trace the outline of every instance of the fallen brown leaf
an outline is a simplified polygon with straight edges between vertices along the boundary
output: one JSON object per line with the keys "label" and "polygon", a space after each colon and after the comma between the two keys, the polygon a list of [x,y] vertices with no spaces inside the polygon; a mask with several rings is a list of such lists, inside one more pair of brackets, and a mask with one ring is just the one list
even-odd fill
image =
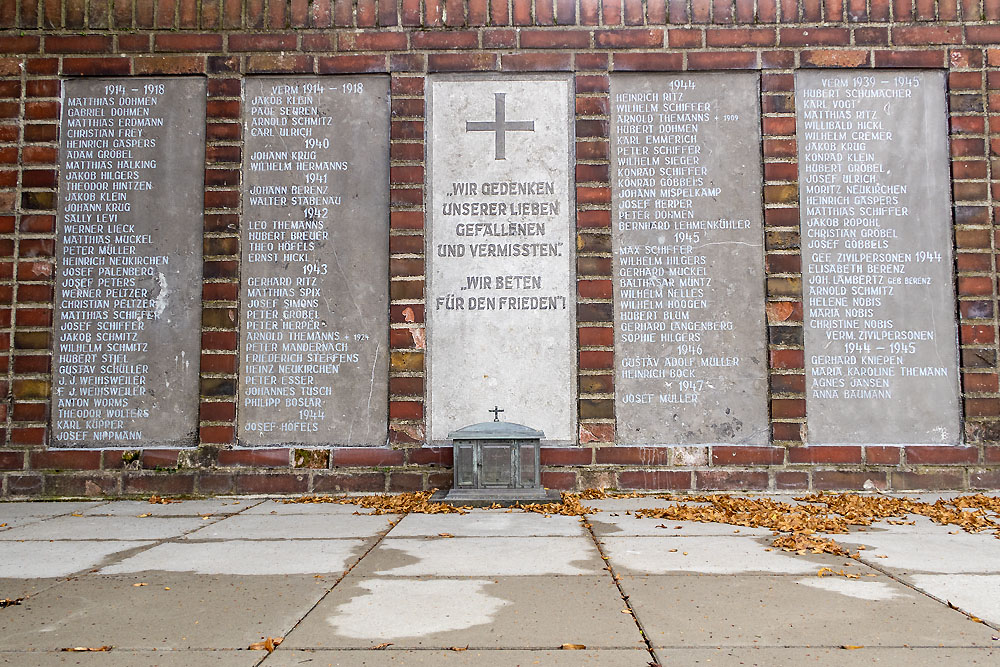
{"label": "fallen brown leaf", "polygon": [[586,646],[582,644],[562,644],[560,648],[563,650],[582,650],[586,649]]}
{"label": "fallen brown leaf", "polygon": [[842,645],[841,647],[842,649],[851,650],[855,650],[864,648],[864,646],[860,645]]}
{"label": "fallen brown leaf", "polygon": [[139,582],[141,583],[135,583],[131,586],[136,587],[141,587],[148,586],[148,583],[144,582]]}
{"label": "fallen brown leaf", "polygon": [[454,535],[449,533],[439,533],[438,536],[444,538],[454,538]]}
{"label": "fallen brown leaf", "polygon": [[114,646],[106,645],[105,646],[95,647],[74,647],[62,648],[61,651],[66,652],[104,652],[111,651]]}
{"label": "fallen brown leaf", "polygon": [[459,652],[468,650],[469,646],[468,644],[467,646],[463,647],[453,646],[449,648],[449,650]]}
{"label": "fallen brown leaf", "polygon": [[26,597],[21,597],[17,598],[6,598],[0,599],[0,609],[12,606],[20,605],[25,598]]}
{"label": "fallen brown leaf", "polygon": [[370,646],[369,650],[382,650],[393,644],[390,642],[385,642],[371,647]]}
{"label": "fallen brown leaf", "polygon": [[253,643],[247,648],[250,650],[265,650],[269,653],[273,652],[277,646],[281,644],[283,640],[283,637],[269,637],[263,641]]}

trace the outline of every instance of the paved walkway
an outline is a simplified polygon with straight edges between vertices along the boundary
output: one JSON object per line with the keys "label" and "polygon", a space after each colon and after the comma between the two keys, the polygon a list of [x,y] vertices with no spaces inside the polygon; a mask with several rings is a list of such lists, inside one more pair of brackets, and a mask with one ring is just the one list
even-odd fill
{"label": "paved walkway", "polygon": [[[865,545],[859,561],[827,554],[796,555],[768,549],[770,531],[724,525],[637,519],[630,510],[664,505],[664,501],[633,498],[584,502],[602,510],[583,518],[491,510],[465,515],[368,515],[350,505],[288,504],[261,498],[223,498],[162,505],[136,501],[0,504],[0,598],[26,598],[0,610],[0,664],[201,667],[361,665],[599,665],[603,667],[663,665],[887,665],[1000,664],[1000,540],[989,533],[969,534],[915,516],[913,525],[879,524],[837,539],[844,545]],[[274,653],[247,648],[270,637],[285,637]],[[104,648],[109,652],[64,652],[63,648]]]}

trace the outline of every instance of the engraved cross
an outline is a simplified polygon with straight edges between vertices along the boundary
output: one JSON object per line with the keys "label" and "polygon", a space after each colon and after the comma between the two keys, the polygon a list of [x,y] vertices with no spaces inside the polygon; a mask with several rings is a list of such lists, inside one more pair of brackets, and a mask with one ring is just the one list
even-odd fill
{"label": "engraved cross", "polygon": [[498,406],[495,406],[494,409],[487,411],[494,414],[494,421],[496,422],[500,422],[498,414],[504,412],[504,410],[498,408]]}
{"label": "engraved cross", "polygon": [[495,160],[505,160],[505,136],[507,132],[516,131],[534,131],[534,121],[506,121],[505,93],[495,93],[495,117],[493,121],[466,121],[466,132],[490,131],[495,133]]}

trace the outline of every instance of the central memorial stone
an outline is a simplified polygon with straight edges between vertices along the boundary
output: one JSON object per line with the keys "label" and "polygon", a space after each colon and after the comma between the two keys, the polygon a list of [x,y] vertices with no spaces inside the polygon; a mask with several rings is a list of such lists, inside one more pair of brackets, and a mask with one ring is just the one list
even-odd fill
{"label": "central memorial stone", "polygon": [[429,78],[427,148],[429,169],[427,255],[428,441],[444,443],[450,432],[470,422],[502,399],[507,419],[544,430],[547,444],[576,443],[575,279],[573,233],[575,216],[572,193],[572,77],[564,75],[484,77],[440,75]]}
{"label": "central memorial stone", "polygon": [[611,80],[611,147],[613,282],[615,299],[616,407],[618,442],[634,445],[677,444],[766,444],[769,436],[764,311],[763,239],[760,184],[759,77],[754,73],[699,73],[695,74],[614,75]]}
{"label": "central memorial stone", "polygon": [[808,441],[813,444],[957,444],[961,438],[952,242],[944,71],[878,71],[868,72],[800,72],[795,75],[802,240]]}
{"label": "central memorial stone", "polygon": [[241,303],[239,441],[244,446],[291,444],[385,445],[387,429],[388,309],[388,77],[249,77],[245,83],[245,131]]}
{"label": "central memorial stone", "polygon": [[60,170],[54,323],[52,447],[172,447],[197,445],[199,355],[202,267],[205,81],[196,79],[133,78],[66,80],[60,141]]}

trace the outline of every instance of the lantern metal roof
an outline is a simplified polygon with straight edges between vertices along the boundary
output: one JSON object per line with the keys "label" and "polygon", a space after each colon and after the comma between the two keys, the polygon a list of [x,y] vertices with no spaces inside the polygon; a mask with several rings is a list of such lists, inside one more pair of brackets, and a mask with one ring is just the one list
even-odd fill
{"label": "lantern metal roof", "polygon": [[525,439],[540,439],[544,437],[544,432],[520,424],[505,422],[491,421],[493,422],[483,422],[467,426],[448,433],[448,439],[455,440],[502,440]]}

